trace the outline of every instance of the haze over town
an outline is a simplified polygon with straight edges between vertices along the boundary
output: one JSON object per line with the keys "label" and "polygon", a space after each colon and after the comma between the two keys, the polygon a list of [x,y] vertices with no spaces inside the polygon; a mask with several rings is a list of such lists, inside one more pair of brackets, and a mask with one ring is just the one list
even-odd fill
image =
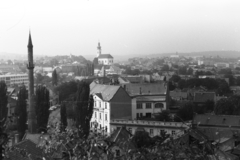
{"label": "haze over town", "polygon": [[126,57],[163,53],[213,51],[229,50],[240,51],[240,31],[239,33],[240,23],[239,18],[240,12],[239,8],[240,2],[236,0],[230,2],[226,0],[214,0],[210,1],[206,0],[197,1],[183,0],[170,0],[166,1],[152,0],[123,0],[119,1],[103,0],[95,0],[67,1],[51,0],[36,1],[24,0],[20,1],[14,0],[0,1],[0,52],[12,54],[26,54],[25,48],[27,36],[30,29],[32,33],[34,44],[34,51],[35,55],[67,55],[71,54],[78,55],[82,55],[91,61],[96,54],[96,45],[99,40],[102,46],[102,52],[114,55],[116,61],[121,58],[126,60]]}
{"label": "haze over town", "polygon": [[107,0],[79,0],[65,1],[61,0],[39,1],[21,0],[23,1],[0,1],[0,159],[11,160],[37,160],[41,159],[50,160],[147,160],[174,160],[178,159],[191,160],[240,160],[240,37],[239,33],[240,23],[239,18],[240,12],[239,1],[214,0],[210,1],[170,0],[123,0],[119,1]]}

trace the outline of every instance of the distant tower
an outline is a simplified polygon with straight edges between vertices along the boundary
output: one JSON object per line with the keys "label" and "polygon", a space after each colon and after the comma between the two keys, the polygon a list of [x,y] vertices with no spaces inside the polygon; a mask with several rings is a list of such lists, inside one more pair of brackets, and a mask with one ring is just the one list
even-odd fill
{"label": "distant tower", "polygon": [[36,117],[35,108],[34,87],[34,78],[33,74],[34,70],[33,57],[33,46],[32,44],[31,33],[29,33],[28,48],[28,65],[27,63],[28,75],[29,80],[28,89],[28,106],[28,129],[29,133],[36,133]]}
{"label": "distant tower", "polygon": [[97,56],[98,58],[101,54],[101,49],[100,42],[98,42],[97,51]]}

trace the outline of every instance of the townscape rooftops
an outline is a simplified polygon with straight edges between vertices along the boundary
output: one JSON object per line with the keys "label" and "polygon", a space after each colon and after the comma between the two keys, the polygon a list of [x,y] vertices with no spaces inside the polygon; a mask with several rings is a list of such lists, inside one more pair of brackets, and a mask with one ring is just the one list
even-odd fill
{"label": "townscape rooftops", "polygon": [[120,147],[122,149],[136,149],[135,145],[134,144],[134,143],[129,140],[131,137],[132,136],[130,132],[126,130],[126,128],[125,127],[121,127],[121,128],[116,129],[112,134],[109,139],[113,142],[115,142],[119,148]]}
{"label": "townscape rooftops", "polygon": [[240,116],[226,115],[212,115],[206,114],[202,114],[200,115],[196,115],[193,120],[193,124],[200,125],[222,125],[230,127],[235,126],[240,126]]}
{"label": "townscape rooftops", "polygon": [[112,54],[102,54],[98,56],[98,59],[109,58],[114,58],[110,55]]}
{"label": "townscape rooftops", "polygon": [[162,82],[158,83],[144,83],[136,84],[138,83],[134,84],[126,84],[124,85],[126,90],[131,96],[140,95],[151,95],[162,94],[166,94],[167,90],[167,84],[165,82]]}
{"label": "townscape rooftops", "polygon": [[[90,94],[98,94],[96,95],[100,98],[103,97],[101,98],[105,101],[110,101],[114,96],[117,92],[119,90],[120,86],[106,85],[98,84],[94,84],[96,85],[92,85],[92,88],[90,85],[91,89]],[[101,96],[98,95],[101,94]]]}
{"label": "townscape rooftops", "polygon": [[209,100],[212,101],[216,100],[215,99],[215,94],[216,96],[215,92],[195,92],[194,95],[194,102],[199,103],[203,103]]}
{"label": "townscape rooftops", "polygon": [[[30,140],[27,139],[22,141],[21,142],[16,144],[16,145],[13,146],[16,148],[17,148],[17,150],[12,150],[14,151],[9,152],[9,159],[12,160],[28,160],[29,158],[29,154],[31,158],[32,159],[36,159],[46,157],[45,155],[44,157],[44,153],[43,150],[36,146],[38,145],[36,144]],[[18,151],[17,151],[18,149],[23,150],[27,151],[28,155],[23,155]]]}
{"label": "townscape rooftops", "polygon": [[170,91],[170,96],[176,98],[187,98],[188,95],[187,92],[177,91]]}

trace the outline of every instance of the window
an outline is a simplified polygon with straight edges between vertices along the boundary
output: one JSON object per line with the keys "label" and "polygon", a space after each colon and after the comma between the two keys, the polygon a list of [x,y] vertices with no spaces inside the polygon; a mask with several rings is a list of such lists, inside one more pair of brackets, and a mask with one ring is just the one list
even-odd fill
{"label": "window", "polygon": [[152,107],[151,108],[151,103],[146,103],[146,108],[151,109]]}
{"label": "window", "polygon": [[107,103],[105,101],[105,109],[107,109]]}
{"label": "window", "polygon": [[164,108],[164,105],[161,103],[156,103],[155,106],[155,108],[162,108],[160,109]]}
{"label": "window", "polygon": [[97,118],[97,112],[95,112],[95,118]]}
{"label": "window", "polygon": [[150,135],[153,135],[153,129],[150,129]]}
{"label": "window", "polygon": [[94,101],[94,107],[96,107],[96,101]]}
{"label": "window", "polygon": [[132,128],[128,128],[128,130],[132,135]]}
{"label": "window", "polygon": [[101,102],[99,102],[99,108],[101,108]]}
{"label": "window", "polygon": [[101,119],[101,113],[99,113],[99,119]]}
{"label": "window", "polygon": [[176,132],[173,130],[172,131],[172,135],[175,135]]}
{"label": "window", "polygon": [[151,118],[151,113],[146,113],[146,117]]}
{"label": "window", "polygon": [[107,121],[107,114],[105,114],[105,121]]}
{"label": "window", "polygon": [[137,120],[139,117],[139,113],[137,113],[136,116]]}
{"label": "window", "polygon": [[143,117],[143,115],[144,114],[140,113],[140,117]]}
{"label": "window", "polygon": [[142,103],[137,103],[137,109],[142,109]]}

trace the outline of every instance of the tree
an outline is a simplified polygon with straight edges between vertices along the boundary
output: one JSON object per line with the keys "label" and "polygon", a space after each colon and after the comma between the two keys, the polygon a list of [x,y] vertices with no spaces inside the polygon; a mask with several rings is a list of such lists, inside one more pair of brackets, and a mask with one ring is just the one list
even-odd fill
{"label": "tree", "polygon": [[220,115],[239,115],[240,113],[240,96],[238,95],[234,95],[232,96],[227,98],[223,98],[221,99],[217,102],[214,110],[215,114]]}
{"label": "tree", "polygon": [[170,121],[171,120],[170,115],[170,114],[169,110],[164,110],[156,116],[156,119],[159,121]]}
{"label": "tree", "polygon": [[17,103],[16,114],[18,117],[18,125],[17,125],[20,138],[22,138],[22,137],[24,134],[27,128],[26,121],[27,123],[27,98],[28,94],[25,86],[23,84],[20,89],[18,95]]}
{"label": "tree", "polygon": [[163,71],[169,71],[169,66],[168,65],[164,65],[161,69]]}
{"label": "tree", "polygon": [[58,84],[58,78],[56,70],[55,69],[52,73],[52,85],[55,86]]}
{"label": "tree", "polygon": [[61,118],[61,122],[62,130],[64,130],[67,125],[67,116],[65,103],[62,103],[61,106],[61,112],[60,110]]}
{"label": "tree", "polygon": [[181,121],[179,122],[183,121],[193,120],[191,119],[193,119],[194,109],[195,105],[193,103],[189,102],[188,102],[184,104],[179,108],[179,109],[176,114],[175,119],[177,121]]}
{"label": "tree", "polygon": [[179,74],[182,75],[186,75],[187,73],[187,67],[185,66],[181,67],[179,69]]}
{"label": "tree", "polygon": [[194,69],[190,68],[188,69],[186,74],[188,75],[192,75],[193,74],[193,70]]}
{"label": "tree", "polygon": [[74,94],[75,97],[77,95],[75,94],[77,91],[78,82],[76,81],[69,81],[71,82],[66,82],[62,83],[55,88],[54,91],[57,95],[58,92],[61,98],[61,102],[62,101],[66,100],[70,96]]}
{"label": "tree", "polygon": [[148,147],[154,143],[149,135],[149,133],[144,130],[140,130],[142,131],[136,131],[132,139],[132,141],[136,144],[138,148]]}
{"label": "tree", "polygon": [[0,122],[1,120],[3,125],[4,124],[6,120],[7,116],[8,108],[7,109],[8,99],[7,90],[7,86],[4,81],[0,81]]}
{"label": "tree", "polygon": [[49,91],[45,86],[39,85],[36,89],[36,113],[37,123],[39,131],[46,131],[47,123],[48,123],[49,111],[50,106],[49,101]]}
{"label": "tree", "polygon": [[90,88],[88,83],[83,81],[78,84],[77,92],[76,105],[76,123],[77,127],[80,127],[80,131],[79,133],[80,137],[88,137],[90,128],[90,122],[93,112],[93,99],[92,95],[88,95],[90,94]]}
{"label": "tree", "polygon": [[39,73],[37,73],[36,76],[36,84],[42,83],[42,82],[44,78],[44,76],[43,76]]}
{"label": "tree", "polygon": [[177,75],[173,75],[169,80],[169,81],[173,81],[175,83],[179,82],[181,79],[181,77]]}

